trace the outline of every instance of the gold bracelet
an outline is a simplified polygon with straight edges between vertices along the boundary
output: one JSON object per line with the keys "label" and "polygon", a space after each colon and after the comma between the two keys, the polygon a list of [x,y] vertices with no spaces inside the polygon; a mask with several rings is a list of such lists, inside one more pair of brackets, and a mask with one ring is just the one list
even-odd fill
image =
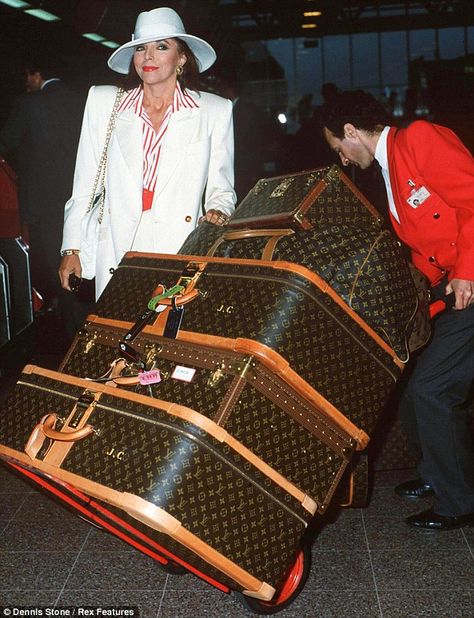
{"label": "gold bracelet", "polygon": [[67,249],[61,251],[60,254],[61,257],[68,256],[77,255],[81,252],[77,249]]}

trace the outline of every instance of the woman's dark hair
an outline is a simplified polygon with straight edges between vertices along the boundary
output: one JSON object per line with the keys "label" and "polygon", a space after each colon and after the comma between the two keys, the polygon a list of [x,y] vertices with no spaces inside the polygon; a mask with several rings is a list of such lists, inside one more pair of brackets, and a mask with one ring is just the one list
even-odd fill
{"label": "woman's dark hair", "polygon": [[[191,90],[199,91],[200,83],[198,62],[194,54],[185,42],[179,38],[174,39],[177,43],[179,53],[183,53],[186,57],[186,61],[183,67],[183,72],[178,77],[179,82],[183,88],[187,88]],[[130,64],[128,75],[122,80],[122,87],[126,90],[130,90],[142,84],[142,81],[136,72],[132,57]]]}
{"label": "woman's dark hair", "polygon": [[371,94],[359,90],[355,91],[346,91],[335,95],[331,102],[322,107],[321,118],[322,125],[331,131],[337,138],[342,139],[344,136],[344,125],[348,122],[358,129],[364,130],[369,133],[374,133],[390,123],[390,118],[387,112],[381,103],[376,100]]}

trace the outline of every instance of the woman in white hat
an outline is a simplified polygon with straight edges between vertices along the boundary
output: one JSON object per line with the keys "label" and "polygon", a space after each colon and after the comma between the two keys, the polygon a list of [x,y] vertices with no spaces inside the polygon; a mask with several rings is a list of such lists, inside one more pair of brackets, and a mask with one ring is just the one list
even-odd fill
{"label": "woman in white hat", "polygon": [[110,68],[127,76],[123,94],[115,86],[93,86],[89,92],[78,151],[72,196],[66,204],[60,273],[61,285],[68,290],[70,275],[96,279],[96,298],[100,295],[110,277],[110,269],[116,267],[125,252],[131,250],[175,254],[201,218],[203,204],[206,221],[223,225],[234,209],[232,102],[215,95],[198,91],[198,76],[215,62],[216,54],[207,42],[186,32],[179,16],[174,10],[162,7],[138,15],[132,40],[118,48],[107,61]]}

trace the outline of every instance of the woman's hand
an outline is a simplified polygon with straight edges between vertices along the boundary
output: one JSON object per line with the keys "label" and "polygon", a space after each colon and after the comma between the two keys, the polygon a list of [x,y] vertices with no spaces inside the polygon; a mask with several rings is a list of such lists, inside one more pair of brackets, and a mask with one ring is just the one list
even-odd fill
{"label": "woman's hand", "polygon": [[75,254],[75,255],[66,256],[62,257],[60,264],[59,271],[59,276],[62,287],[68,291],[72,291],[69,283],[69,278],[71,274],[75,274],[80,279],[82,271],[79,255]]}
{"label": "woman's hand", "polygon": [[199,223],[206,221],[213,224],[222,226],[226,224],[229,219],[229,216],[218,210],[214,209],[210,209],[206,214],[199,219]]}

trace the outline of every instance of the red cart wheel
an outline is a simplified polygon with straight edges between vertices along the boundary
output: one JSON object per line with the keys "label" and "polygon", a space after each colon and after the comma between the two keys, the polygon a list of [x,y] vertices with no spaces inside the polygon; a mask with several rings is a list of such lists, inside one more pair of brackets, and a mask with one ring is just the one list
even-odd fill
{"label": "red cart wheel", "polygon": [[286,608],[293,602],[303,589],[308,578],[311,566],[311,549],[308,545],[304,545],[300,550],[293,566],[285,582],[280,591],[276,594],[275,598],[268,602],[253,598],[238,592],[234,593],[239,602],[246,608],[257,614],[264,615],[274,614]]}

